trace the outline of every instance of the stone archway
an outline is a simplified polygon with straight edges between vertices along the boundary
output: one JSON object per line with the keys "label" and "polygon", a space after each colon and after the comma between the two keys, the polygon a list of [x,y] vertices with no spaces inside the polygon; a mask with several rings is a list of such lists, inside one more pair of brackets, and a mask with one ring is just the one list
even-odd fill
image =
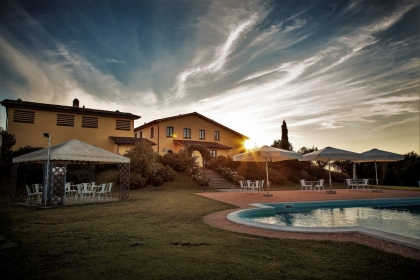
{"label": "stone archway", "polygon": [[211,155],[209,150],[207,148],[200,144],[191,144],[186,147],[185,152],[190,156],[192,156],[193,152],[196,151],[200,152],[204,162],[206,162],[210,160],[211,159]]}

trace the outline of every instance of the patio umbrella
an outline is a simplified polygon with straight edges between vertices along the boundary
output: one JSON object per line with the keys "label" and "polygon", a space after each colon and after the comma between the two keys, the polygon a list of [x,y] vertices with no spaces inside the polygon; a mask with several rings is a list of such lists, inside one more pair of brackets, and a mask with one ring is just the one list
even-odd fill
{"label": "patio umbrella", "polygon": [[350,160],[359,156],[359,154],[354,152],[339,149],[331,147],[326,147],[326,148],[316,151],[303,155],[303,157],[300,161],[328,161],[329,171],[329,180],[330,190],[325,192],[330,193],[335,193],[335,191],[332,191],[332,184],[330,168],[330,162],[333,160]]}
{"label": "patio umbrella", "polygon": [[377,166],[376,162],[390,162],[402,160],[404,159],[404,156],[399,154],[394,153],[381,150],[375,148],[373,149],[362,153],[352,161],[356,163],[365,162],[375,162],[375,174],[376,184],[378,188]]}
{"label": "patio umbrella", "polygon": [[233,161],[254,162],[266,162],[267,190],[267,194],[264,194],[264,196],[273,196],[269,194],[268,166],[268,161],[272,162],[276,162],[286,160],[301,159],[302,155],[298,153],[291,151],[276,148],[267,146],[262,147],[252,151],[239,154],[233,156]]}

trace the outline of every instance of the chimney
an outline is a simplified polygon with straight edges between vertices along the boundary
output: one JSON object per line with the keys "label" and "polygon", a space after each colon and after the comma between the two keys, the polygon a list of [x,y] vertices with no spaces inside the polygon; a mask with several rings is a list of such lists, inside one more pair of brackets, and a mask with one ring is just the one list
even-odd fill
{"label": "chimney", "polygon": [[75,108],[79,108],[79,101],[76,97],[73,101],[73,107]]}

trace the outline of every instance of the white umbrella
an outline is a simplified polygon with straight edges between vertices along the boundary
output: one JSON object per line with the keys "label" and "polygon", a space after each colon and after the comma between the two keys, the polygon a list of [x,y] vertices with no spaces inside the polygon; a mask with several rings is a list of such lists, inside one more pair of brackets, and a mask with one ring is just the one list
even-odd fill
{"label": "white umbrella", "polygon": [[377,168],[376,162],[389,162],[403,160],[405,156],[398,154],[381,150],[375,149],[377,148],[361,153],[359,157],[357,157],[352,161],[357,163],[364,162],[375,162],[375,168],[376,184],[378,187],[378,183]]}
{"label": "white umbrella", "polygon": [[233,156],[233,161],[254,162],[266,162],[267,189],[267,194],[264,194],[264,196],[271,196],[269,193],[268,167],[268,161],[272,162],[276,162],[286,160],[301,159],[302,155],[298,153],[291,151],[276,148],[267,146],[262,147],[245,153],[239,154]]}
{"label": "white umbrella", "polygon": [[359,156],[359,154],[354,152],[339,149],[330,147],[326,147],[326,148],[316,151],[303,155],[303,157],[300,161],[328,161],[329,169],[329,179],[330,191],[327,191],[327,193],[335,193],[335,191],[332,191],[332,184],[330,168],[330,161],[333,160],[350,160]]}

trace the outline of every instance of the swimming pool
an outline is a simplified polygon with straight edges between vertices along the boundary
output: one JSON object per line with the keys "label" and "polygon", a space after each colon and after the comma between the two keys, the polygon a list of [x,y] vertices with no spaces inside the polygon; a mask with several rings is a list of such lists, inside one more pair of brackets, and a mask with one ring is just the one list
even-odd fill
{"label": "swimming pool", "polygon": [[420,198],[400,198],[396,199],[374,199],[298,202],[254,204],[257,208],[237,211],[229,214],[227,218],[233,222],[249,226],[275,230],[301,232],[328,233],[341,232],[358,232],[388,240],[420,248]]}

